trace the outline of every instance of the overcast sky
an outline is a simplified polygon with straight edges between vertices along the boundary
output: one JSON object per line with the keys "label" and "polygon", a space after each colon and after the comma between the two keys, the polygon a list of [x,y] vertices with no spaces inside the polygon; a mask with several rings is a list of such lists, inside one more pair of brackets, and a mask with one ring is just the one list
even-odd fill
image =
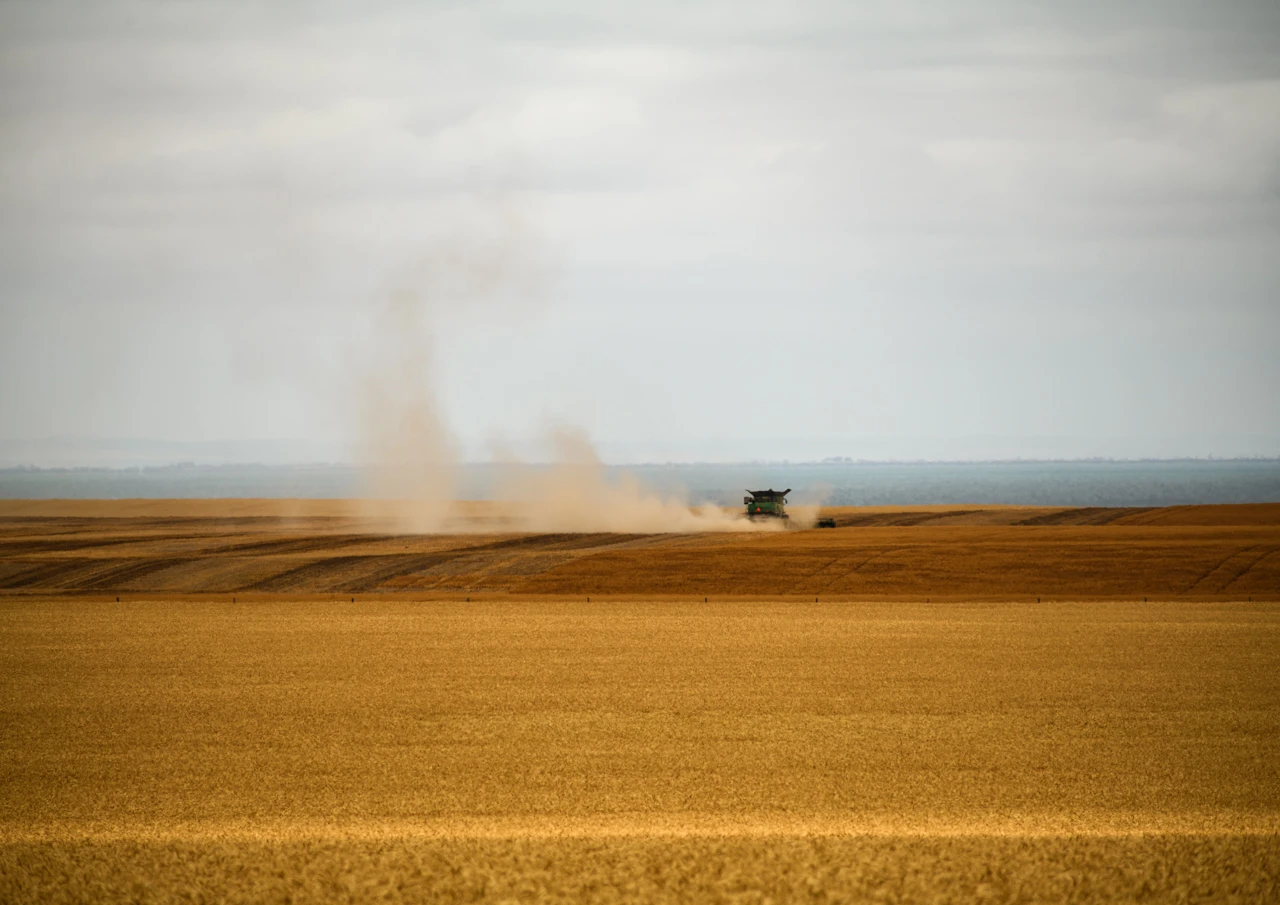
{"label": "overcast sky", "polygon": [[[360,444],[362,389],[387,356],[421,347],[424,366],[402,379],[426,382],[468,456],[482,456],[493,438],[518,444],[560,421],[586,428],[611,460],[1280,454],[1280,3],[1251,3],[324,3],[5,3],[0,6],[0,438],[149,438],[171,441],[289,440],[297,458],[345,457]],[[387,324],[398,297],[423,308],[412,329]]]}

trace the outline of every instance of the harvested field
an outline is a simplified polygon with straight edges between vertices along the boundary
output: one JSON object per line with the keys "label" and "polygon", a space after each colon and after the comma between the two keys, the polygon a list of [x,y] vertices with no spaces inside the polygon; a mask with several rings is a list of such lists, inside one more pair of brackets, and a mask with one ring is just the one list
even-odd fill
{"label": "harvested field", "polygon": [[[1270,901],[1280,896],[1280,609],[1266,551],[1276,545],[1275,506],[1199,512],[998,510],[836,514],[918,520],[780,535],[607,537],[593,535],[408,537],[373,535],[342,514],[195,516],[152,510],[125,518],[9,512],[0,540],[9,589],[0,602],[0,900],[7,901],[1003,901]],[[814,603],[801,563],[878,554],[878,561],[913,564]],[[1073,599],[1018,600],[1030,578],[1046,583],[1062,569],[1061,587],[1094,589]],[[642,589],[600,597],[575,592],[624,570]],[[471,600],[438,584],[421,593],[393,583],[404,575],[432,576],[477,590]],[[777,586],[750,594],[732,570],[780,574]],[[1144,582],[1179,588],[1175,594],[1132,597],[1124,563]],[[335,598],[333,581],[365,582],[356,602]],[[902,572],[932,566],[913,586]],[[156,589],[163,577],[188,591]]]}
{"label": "harvested field", "polygon": [[1280,598],[1280,505],[1171,507],[1166,509],[923,508],[830,510],[836,530],[740,534],[503,534],[500,508],[476,503],[469,534],[413,535],[386,533],[374,519],[343,513],[342,501],[232,501],[222,516],[212,501],[9,501],[0,506],[0,591],[75,592],[368,595],[397,592],[415,595],[501,594],[690,596],[739,595],[985,599],[1189,598],[1193,599]]}

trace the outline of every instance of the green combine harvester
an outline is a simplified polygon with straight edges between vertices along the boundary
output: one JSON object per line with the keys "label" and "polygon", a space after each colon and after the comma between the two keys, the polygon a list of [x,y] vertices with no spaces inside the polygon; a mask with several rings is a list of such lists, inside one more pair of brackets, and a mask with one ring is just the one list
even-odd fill
{"label": "green combine harvester", "polygon": [[747,517],[751,519],[762,518],[773,518],[790,519],[785,510],[786,496],[792,489],[781,491],[770,490],[746,491],[750,496],[744,498],[744,502],[747,508]]}
{"label": "green combine harvester", "polygon": [[[744,498],[747,518],[752,520],[773,518],[784,519],[790,518],[785,509],[787,501],[785,496],[792,491],[788,489],[783,491],[768,490],[746,491],[750,496]],[[819,518],[816,523],[817,528],[836,528],[835,521],[831,518]]]}

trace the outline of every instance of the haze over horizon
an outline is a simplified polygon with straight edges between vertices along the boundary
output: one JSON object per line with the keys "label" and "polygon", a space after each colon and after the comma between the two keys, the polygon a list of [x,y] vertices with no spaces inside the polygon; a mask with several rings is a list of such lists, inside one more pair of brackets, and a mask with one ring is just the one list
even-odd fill
{"label": "haze over horizon", "polygon": [[0,464],[59,464],[71,437],[89,459],[129,438],[219,451],[237,461],[348,461],[364,441],[356,411],[387,350],[387,302],[405,296],[431,310],[427,329],[393,334],[413,367],[396,373],[401,385],[422,381],[464,460],[513,449],[532,459],[549,424],[582,427],[608,462],[822,459],[1134,458],[1280,456],[1280,8],[1273,3],[733,4],[646,6],[379,3],[321,6],[98,3],[0,6]]}
{"label": "haze over horizon", "polygon": [[[715,465],[859,463],[867,464],[1045,462],[1231,461],[1235,460],[1280,461],[1268,437],[1227,437],[1226,455],[1202,438],[1168,438],[1159,455],[1148,452],[1157,446],[1149,439],[1121,438],[1025,438],[971,437],[963,438],[901,438],[889,441],[864,438],[855,442],[806,438],[760,438],[719,443],[595,443],[601,461],[608,466]],[[162,441],[143,438],[76,438],[0,439],[0,469],[127,469],[193,465],[203,467],[242,466],[359,468],[361,464],[346,446],[286,438],[219,441]],[[526,464],[544,464],[555,460],[540,437],[523,442],[506,444]],[[501,463],[488,448],[480,445],[464,451],[459,465],[483,466]],[[752,458],[734,456],[745,448],[755,452]],[[854,447],[858,455],[844,455],[838,450]]]}

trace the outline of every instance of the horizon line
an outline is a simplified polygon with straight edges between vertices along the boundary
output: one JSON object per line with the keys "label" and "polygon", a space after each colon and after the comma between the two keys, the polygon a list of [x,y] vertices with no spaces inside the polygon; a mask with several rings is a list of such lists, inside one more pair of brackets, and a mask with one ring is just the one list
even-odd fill
{"label": "horizon line", "polygon": [[[680,460],[595,463],[600,467],[609,469],[701,467],[834,467],[854,465],[987,465],[1234,463],[1280,463],[1279,455],[1234,456],[1111,457],[1107,456],[958,459],[891,458],[877,459],[842,457],[827,457],[822,459],[696,460]],[[253,468],[276,470],[328,468],[357,470],[371,470],[428,467],[412,463],[389,466],[336,461],[273,463],[248,461],[219,463],[181,461],[156,464],[110,465],[39,465],[31,463],[0,466],[0,472],[135,472],[140,471]],[[549,467],[565,466],[564,462],[538,460],[513,463],[483,460],[473,460],[442,467],[454,468]]]}

